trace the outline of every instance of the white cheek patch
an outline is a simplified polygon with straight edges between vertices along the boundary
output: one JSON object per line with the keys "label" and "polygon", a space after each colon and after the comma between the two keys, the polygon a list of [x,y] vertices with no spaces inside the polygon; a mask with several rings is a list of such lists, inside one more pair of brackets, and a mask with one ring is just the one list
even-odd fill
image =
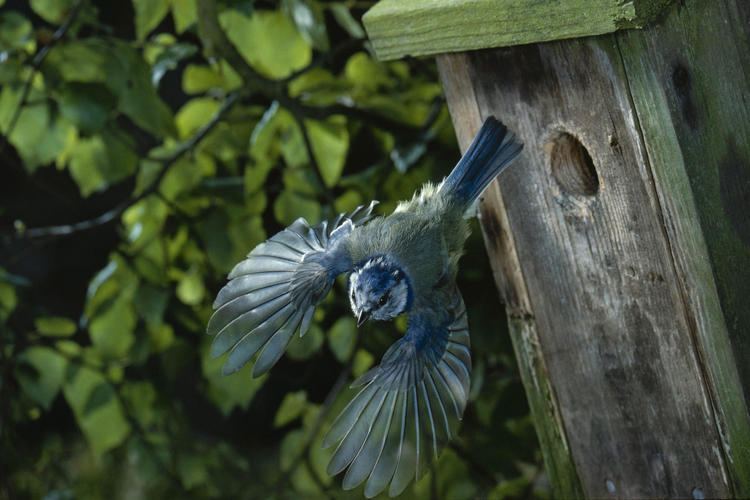
{"label": "white cheek patch", "polygon": [[351,272],[349,279],[349,293],[350,305],[352,310],[356,315],[357,310],[355,298],[356,294],[356,290],[359,283],[359,272]]}

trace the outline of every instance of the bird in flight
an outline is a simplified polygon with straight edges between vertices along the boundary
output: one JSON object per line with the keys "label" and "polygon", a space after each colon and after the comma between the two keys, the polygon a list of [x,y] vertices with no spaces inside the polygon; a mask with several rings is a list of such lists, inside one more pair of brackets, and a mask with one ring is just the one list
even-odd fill
{"label": "bird in flight", "polygon": [[279,360],[296,331],[302,337],[308,331],[316,305],[326,297],[336,277],[347,272],[350,306],[359,326],[368,319],[385,321],[407,313],[407,332],[386,351],[379,365],[365,373],[351,385],[360,390],[338,417],[324,439],[324,446],[337,446],[327,469],[332,476],[346,470],[342,486],[348,490],[366,482],[364,492],[368,498],[387,490],[391,497],[400,494],[413,479],[418,479],[454,434],[467,402],[470,385],[471,359],[466,310],[455,282],[459,261],[469,230],[467,220],[483,190],[519,155],[523,146],[503,124],[491,116],[486,120],[467,151],[447,178],[437,185],[427,182],[411,200],[400,203],[390,216],[373,216],[375,202],[312,227],[303,217],[255,248],[229,273],[228,282],[218,294],[207,330],[214,337],[210,352],[215,357],[229,352],[222,372],[232,374],[257,355],[252,369],[253,377],[266,373]]}

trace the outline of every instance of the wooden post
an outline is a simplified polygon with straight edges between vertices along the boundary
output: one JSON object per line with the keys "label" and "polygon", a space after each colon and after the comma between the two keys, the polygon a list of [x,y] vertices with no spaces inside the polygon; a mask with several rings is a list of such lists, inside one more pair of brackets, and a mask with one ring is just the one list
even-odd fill
{"label": "wooden post", "polygon": [[453,52],[436,58],[460,145],[465,148],[485,117],[493,114],[508,124],[526,144],[522,159],[486,192],[479,214],[497,285],[509,311],[511,333],[550,477],[558,497],[643,497],[740,498],[750,496],[750,250],[750,4],[742,0],[685,0],[678,2],[482,0],[382,0],[364,18],[378,55],[385,58]]}

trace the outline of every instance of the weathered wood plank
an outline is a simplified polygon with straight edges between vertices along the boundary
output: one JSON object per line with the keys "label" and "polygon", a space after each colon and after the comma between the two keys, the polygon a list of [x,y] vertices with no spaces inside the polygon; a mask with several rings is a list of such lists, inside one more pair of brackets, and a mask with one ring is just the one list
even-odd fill
{"label": "weathered wood plank", "polygon": [[[524,282],[500,191],[495,183],[484,194],[480,215],[486,244],[496,254],[503,255],[504,259],[491,259],[493,274],[508,312],[510,334],[520,369],[520,373],[540,441],[546,469],[555,490],[555,498],[581,498],[582,490],[574,466],[545,363],[540,351],[538,337],[532,314],[531,302]],[[482,122],[479,110],[469,77],[468,58],[464,53],[437,57],[438,68],[462,152],[466,150]]]}
{"label": "weathered wood plank", "polygon": [[378,57],[383,60],[496,47],[506,46],[608,33],[624,28],[641,27],[656,17],[671,0],[382,0],[362,17],[366,30]]}
{"label": "weathered wood plank", "polygon": [[626,69],[631,92],[671,245],[687,304],[698,334],[696,341],[712,390],[712,396],[738,497],[750,497],[750,425],[747,404],[750,393],[750,218],[750,4],[745,1],[707,1],[687,0],[658,25],[644,31],[618,34],[617,39]]}
{"label": "weathered wood plank", "polygon": [[[500,185],[511,242],[525,289],[519,290],[516,278],[503,279],[515,294],[528,297],[539,356],[549,380],[570,451],[584,493],[591,497],[666,497],[685,496],[728,497],[732,492],[716,420],[693,338],[697,335],[686,309],[681,280],[672,257],[635,112],[632,107],[622,62],[613,37],[605,37],[469,53],[463,80],[469,82],[482,117],[492,114],[511,124],[527,146],[520,162],[503,176]],[[510,257],[488,244],[492,260],[503,262]],[[453,102],[461,91],[447,96]],[[501,263],[500,269],[516,267]]]}

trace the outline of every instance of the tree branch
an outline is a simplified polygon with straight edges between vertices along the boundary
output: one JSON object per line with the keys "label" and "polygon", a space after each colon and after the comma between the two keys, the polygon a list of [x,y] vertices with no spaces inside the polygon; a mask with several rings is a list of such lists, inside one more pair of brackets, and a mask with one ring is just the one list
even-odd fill
{"label": "tree branch", "polygon": [[72,8],[67,18],[64,22],[54,33],[50,41],[35,54],[31,61],[31,72],[25,82],[21,94],[21,98],[12,116],[5,134],[5,140],[0,145],[0,154],[2,154],[18,122],[24,106],[26,105],[32,88],[33,81],[41,66],[50,51],[67,33],[81,12],[86,0],[79,0]]}
{"label": "tree branch", "polygon": [[183,155],[192,150],[207,136],[237,102],[239,98],[239,93],[231,94],[225,99],[220,108],[214,115],[211,120],[202,127],[188,140],[183,142],[168,156],[164,158],[154,158],[150,159],[163,164],[152,183],[138,195],[121,203],[110,210],[94,218],[71,224],[60,225],[28,229],[21,232],[20,236],[25,238],[54,237],[65,236],[97,227],[108,223],[116,219],[126,210],[141,200],[154,193],[169,170]]}

